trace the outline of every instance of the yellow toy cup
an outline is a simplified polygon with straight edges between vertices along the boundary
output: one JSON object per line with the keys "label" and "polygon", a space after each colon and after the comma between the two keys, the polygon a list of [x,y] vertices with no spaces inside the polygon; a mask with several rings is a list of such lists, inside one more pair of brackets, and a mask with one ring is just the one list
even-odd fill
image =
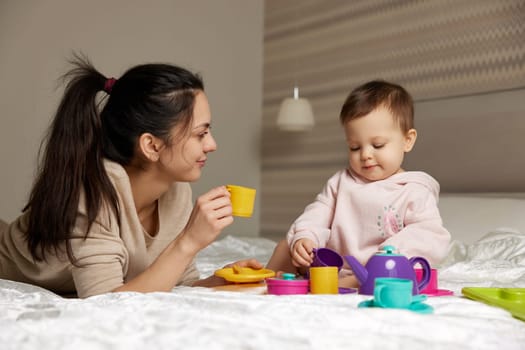
{"label": "yellow toy cup", "polygon": [[322,267],[310,267],[309,271],[310,281],[310,294],[339,294],[338,285],[338,267],[334,266],[324,266]]}
{"label": "yellow toy cup", "polygon": [[253,212],[256,190],[252,188],[234,185],[226,185],[227,188],[231,195],[230,200],[231,198],[232,207],[233,211],[232,215],[242,217],[251,217]]}

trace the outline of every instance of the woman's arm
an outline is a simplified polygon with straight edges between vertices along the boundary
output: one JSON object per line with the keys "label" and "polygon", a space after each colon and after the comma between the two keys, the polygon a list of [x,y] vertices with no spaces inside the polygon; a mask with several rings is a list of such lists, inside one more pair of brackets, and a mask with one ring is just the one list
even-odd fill
{"label": "woman's arm", "polygon": [[218,237],[222,230],[233,222],[230,194],[225,187],[221,186],[213,189],[198,198],[183,232],[174,239],[148,268],[137,276],[114,290],[115,292],[124,291],[150,292],[155,291],[169,291],[177,284],[187,267],[199,251],[210,244]]}
{"label": "woman's arm", "polygon": [[113,290],[113,292],[133,291],[140,292],[170,291],[176,285],[183,274],[186,268],[191,262],[199,250],[197,245],[194,244],[189,237],[182,235],[171,242],[150,266],[145,270],[134,278]]}

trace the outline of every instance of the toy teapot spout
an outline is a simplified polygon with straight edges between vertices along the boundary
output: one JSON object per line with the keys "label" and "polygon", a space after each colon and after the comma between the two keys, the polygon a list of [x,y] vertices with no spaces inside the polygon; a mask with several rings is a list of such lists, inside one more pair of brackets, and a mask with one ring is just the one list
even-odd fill
{"label": "toy teapot spout", "polygon": [[358,281],[360,285],[364,284],[365,282],[368,278],[368,272],[366,268],[353,256],[344,256],[344,257],[348,264],[351,268]]}

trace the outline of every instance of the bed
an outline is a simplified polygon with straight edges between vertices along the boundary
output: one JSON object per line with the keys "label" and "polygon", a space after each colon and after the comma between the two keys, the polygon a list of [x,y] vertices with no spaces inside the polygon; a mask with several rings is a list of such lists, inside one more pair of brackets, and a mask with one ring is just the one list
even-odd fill
{"label": "bed", "polygon": [[[241,286],[235,285],[216,289],[177,287],[169,293],[113,293],[82,299],[67,299],[35,286],[0,279],[0,344],[2,349],[131,349],[135,348],[234,349],[402,349],[525,349],[525,322],[504,309],[473,300],[462,295],[463,287],[502,287],[525,288],[525,237],[522,218],[515,209],[525,209],[525,200],[487,197],[473,201],[473,196],[445,196],[441,204],[444,220],[455,236],[448,257],[439,267],[439,287],[454,291],[454,296],[430,297],[425,301],[435,309],[433,313],[424,315],[405,310],[366,308],[358,308],[358,304],[371,297],[357,294],[323,295],[268,295],[264,283]],[[196,260],[201,276],[206,277],[227,263],[243,257],[255,257],[263,262],[267,261],[275,245],[274,241],[265,238],[225,236],[202,251]],[[480,224],[478,208],[482,211],[491,205],[499,209],[506,204],[492,228],[486,217]],[[454,216],[468,202],[472,216]],[[479,229],[477,238],[466,229]]]}

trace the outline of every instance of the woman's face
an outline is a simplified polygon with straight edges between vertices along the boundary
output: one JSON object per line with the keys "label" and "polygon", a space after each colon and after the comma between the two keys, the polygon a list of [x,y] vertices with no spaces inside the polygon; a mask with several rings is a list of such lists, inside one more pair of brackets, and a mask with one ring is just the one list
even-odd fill
{"label": "woman's face", "polygon": [[[181,141],[175,140],[173,144],[162,151],[160,155],[160,161],[170,175],[171,180],[182,182],[193,182],[199,179],[203,168],[206,162],[208,153],[217,150],[217,145],[210,131],[211,123],[211,115],[208,100],[204,92],[200,91],[196,93],[195,100],[192,125],[190,126],[189,135],[185,135]],[[177,129],[181,126],[176,126],[171,135],[177,135]]]}

